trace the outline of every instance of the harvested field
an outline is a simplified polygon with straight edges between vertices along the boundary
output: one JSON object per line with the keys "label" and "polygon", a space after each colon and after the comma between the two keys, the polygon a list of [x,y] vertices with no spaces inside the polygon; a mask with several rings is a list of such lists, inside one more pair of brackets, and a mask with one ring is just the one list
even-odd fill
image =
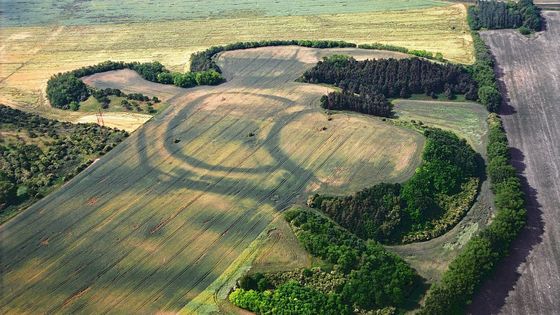
{"label": "harvested field", "polygon": [[48,78],[53,74],[108,60],[137,61],[160,61],[171,70],[182,71],[188,70],[189,58],[192,52],[203,50],[210,46],[242,41],[281,39],[315,39],[344,40],[357,43],[367,43],[378,42],[443,53],[444,57],[456,62],[471,63],[473,59],[472,39],[466,22],[466,11],[463,5],[458,4],[448,6],[399,11],[331,14],[308,16],[274,16],[217,18],[174,21],[62,26],[58,25],[14,27],[4,27],[0,33],[0,103],[39,113],[52,118],[75,121],[85,114],[54,109],[49,106],[44,93]]}
{"label": "harvested field", "polygon": [[496,58],[507,103],[502,109],[502,117],[512,150],[514,163],[520,175],[524,177],[524,189],[528,197],[528,225],[515,242],[510,255],[498,268],[497,274],[487,282],[482,291],[473,302],[471,312],[475,314],[501,313],[506,314],[560,314],[560,216],[560,129],[558,123],[560,116],[560,105],[558,99],[560,90],[560,12],[545,11],[542,15],[546,18],[547,30],[533,38],[527,38],[512,30],[483,32],[483,36]]}
{"label": "harvested field", "polygon": [[[220,56],[219,63],[229,81],[218,87],[176,88],[140,80],[134,72],[124,70],[97,74],[83,79],[96,87],[113,86],[127,92],[162,91],[156,96],[172,105],[149,121],[129,138],[61,188],[0,227],[3,288],[0,304],[4,313],[75,312],[91,313],[116,312],[139,313],[176,312],[192,301],[210,285],[220,287],[216,282],[242,254],[281,210],[317,190],[339,193],[349,193],[379,182],[403,181],[413,173],[419,162],[424,140],[418,133],[386,123],[375,117],[337,113],[330,122],[318,105],[320,99],[330,88],[292,82],[322,56],[336,52],[361,53],[357,50],[321,50],[288,46],[227,52]],[[360,57],[402,57],[397,53],[368,51]],[[213,300],[207,294],[200,301]],[[198,306],[188,309],[196,312]]]}

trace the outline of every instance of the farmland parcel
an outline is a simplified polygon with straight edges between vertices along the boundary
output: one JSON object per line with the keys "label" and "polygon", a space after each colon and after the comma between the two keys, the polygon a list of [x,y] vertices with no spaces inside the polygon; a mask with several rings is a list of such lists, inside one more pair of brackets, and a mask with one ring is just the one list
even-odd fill
{"label": "farmland parcel", "polygon": [[376,118],[342,113],[329,120],[318,107],[319,99],[329,88],[292,82],[325,53],[347,53],[361,58],[400,57],[402,54],[351,49],[320,50],[297,47],[267,47],[221,54],[219,63],[228,82],[217,87],[200,87],[189,90],[147,82],[130,70],[101,73],[84,79],[98,88],[112,86],[127,92],[161,91],[158,96],[172,105],[103,158],[63,187],[0,228],[2,235],[1,254],[9,259],[2,262],[4,293],[0,305],[9,313],[46,311],[61,312],[135,312],[178,311],[216,280],[273,219],[278,211],[318,190],[333,193],[348,193],[381,181],[391,182],[402,181],[411,176],[418,163],[424,140],[420,134],[387,124]]}
{"label": "farmland parcel", "polygon": [[560,278],[559,273],[560,213],[558,207],[560,199],[560,130],[557,125],[560,109],[558,102],[560,88],[560,12],[543,12],[548,29],[530,40],[514,31],[490,31],[483,34],[484,40],[488,43],[497,59],[498,69],[503,75],[502,79],[508,102],[507,106],[503,109],[502,117],[512,149],[512,153],[518,172],[526,178],[525,189],[528,196],[528,227],[513,245],[512,253],[502,265],[495,276],[488,282],[483,291],[473,303],[472,313],[501,312],[508,314],[552,314],[560,311]]}
{"label": "farmland parcel", "polygon": [[[227,44],[233,42],[278,39],[318,39],[341,40],[358,43],[368,43],[377,42],[443,53],[444,57],[457,62],[469,63],[473,61],[472,41],[466,21],[466,11],[463,4],[437,7],[397,11],[353,13],[341,9],[335,14],[317,9],[318,16],[289,16],[285,14],[250,17],[239,15],[179,21],[145,21],[123,24],[104,24],[4,27],[0,35],[0,102],[59,119],[78,121],[85,113],[62,112],[49,106],[43,93],[48,79],[51,75],[107,60],[138,61],[158,60],[173,71],[187,71],[190,54],[213,45]],[[128,130],[132,130],[148,118],[140,116],[118,118],[114,113],[105,123],[125,128],[126,119],[131,118]],[[406,1],[406,3],[424,3],[421,7],[434,1]],[[112,22],[119,22],[115,17]],[[404,1],[396,1],[402,5]]]}

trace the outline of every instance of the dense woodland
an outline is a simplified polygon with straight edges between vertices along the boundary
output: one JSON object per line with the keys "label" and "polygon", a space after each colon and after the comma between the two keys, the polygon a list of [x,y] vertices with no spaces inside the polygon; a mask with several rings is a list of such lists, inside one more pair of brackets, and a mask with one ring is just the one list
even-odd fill
{"label": "dense woodland", "polygon": [[128,136],[127,132],[99,126],[95,124],[74,124],[47,119],[40,116],[20,111],[0,104],[0,210],[23,202],[29,199],[40,198],[57,185],[71,178],[92,163],[95,158],[106,153]]}
{"label": "dense woodland", "polygon": [[522,33],[527,34],[534,31],[540,31],[542,27],[542,22],[539,8],[535,6],[532,0],[521,0],[516,2],[510,1],[507,2],[494,0],[490,1],[477,1],[476,6],[469,7],[468,12],[468,21],[471,29],[478,30],[482,28],[490,29],[518,28]]}
{"label": "dense woodland", "polygon": [[457,65],[436,63],[417,58],[403,59],[389,59],[357,61],[350,57],[337,55],[325,58],[314,67],[303,74],[302,81],[310,83],[324,83],[334,85],[342,89],[342,93],[334,92],[323,99],[322,106],[331,109],[344,109],[353,110],[364,113],[372,113],[382,116],[390,116],[390,107],[384,98],[407,98],[414,94],[424,94],[435,97],[437,94],[444,93],[451,98],[456,94],[464,94],[467,99],[476,100],[478,96],[477,83],[464,67]]}
{"label": "dense woodland", "polygon": [[234,304],[260,314],[274,313],[281,310],[287,313],[310,314],[351,314],[356,309],[364,311],[381,309],[392,310],[405,304],[418,283],[419,278],[408,264],[399,257],[385,250],[380,244],[373,241],[364,241],[325,217],[305,209],[295,209],[287,212],[284,217],[291,225],[299,241],[309,253],[333,265],[332,271],[318,269],[304,270],[300,273],[285,273],[284,278],[277,275],[258,274],[247,276],[240,281],[240,287],[233,292],[229,298]]}
{"label": "dense woodland", "polygon": [[[99,64],[80,68],[69,72],[61,73],[52,76],[47,83],[47,96],[52,106],[63,109],[70,109],[77,110],[77,103],[86,100],[92,93],[96,89],[88,88],[79,78],[97,73],[115,70],[126,69],[130,69],[135,71],[143,78],[149,81],[165,84],[173,84],[177,86],[186,88],[201,85],[216,85],[224,82],[224,78],[217,71],[213,70],[185,73],[171,72],[158,62],[141,63],[135,62],[128,63],[122,62],[106,61]],[[102,99],[101,104],[108,104],[107,98]]]}
{"label": "dense woodland", "polygon": [[[372,239],[384,243],[399,243],[407,233],[433,229],[434,221],[444,217],[449,208],[447,200],[458,195],[470,179],[481,177],[483,172],[483,159],[466,142],[450,132],[437,129],[425,129],[425,134],[427,141],[423,154],[423,163],[409,180],[403,184],[390,184],[382,183],[363,190],[353,195],[339,197],[316,195],[309,199],[308,205],[319,209],[342,226],[364,239]],[[453,222],[446,227],[452,227],[457,222]],[[446,231],[441,229],[438,234]]]}

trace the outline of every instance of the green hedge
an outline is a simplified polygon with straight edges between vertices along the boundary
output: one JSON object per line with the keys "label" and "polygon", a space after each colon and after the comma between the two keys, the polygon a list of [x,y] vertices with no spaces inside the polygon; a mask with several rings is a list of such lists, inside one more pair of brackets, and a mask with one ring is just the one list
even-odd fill
{"label": "green hedge", "polygon": [[226,51],[264,47],[271,46],[288,46],[292,45],[305,47],[318,48],[351,48],[356,47],[364,49],[371,49],[395,51],[406,53],[429,59],[445,61],[441,53],[434,54],[424,50],[412,50],[402,47],[377,43],[356,45],[356,44],[343,41],[313,40],[270,40],[266,41],[240,42],[219,46],[214,46],[200,52],[193,53],[191,56],[191,71],[205,71],[211,69],[222,72],[212,58],[220,52]]}
{"label": "green hedge", "polygon": [[478,235],[474,237],[466,244],[465,248],[450,265],[448,270],[444,274],[441,281],[433,285],[428,292],[424,307],[420,310],[420,314],[462,314],[472,298],[476,290],[493,271],[501,259],[507,255],[511,243],[523,228],[526,221],[525,203],[520,181],[516,174],[514,169],[509,162],[510,158],[507,140],[500,118],[495,114],[490,114],[488,119],[489,125],[489,133],[488,154],[489,164],[487,169],[491,182],[491,188],[495,195],[496,215],[490,225]]}
{"label": "green hedge", "polygon": [[180,87],[192,87],[198,85],[216,85],[226,81],[218,72],[212,69],[205,71],[201,71],[194,73],[187,73],[171,72],[158,62],[150,62],[144,63],[132,62],[128,63],[120,61],[106,61],[95,65],[88,66],[67,72],[54,75],[50,78],[47,84],[47,96],[52,106],[63,109],[77,109],[77,103],[86,99],[91,93],[83,82],[78,78],[98,73],[123,69],[130,69],[136,71],[140,76],[149,81],[165,84],[173,84]]}

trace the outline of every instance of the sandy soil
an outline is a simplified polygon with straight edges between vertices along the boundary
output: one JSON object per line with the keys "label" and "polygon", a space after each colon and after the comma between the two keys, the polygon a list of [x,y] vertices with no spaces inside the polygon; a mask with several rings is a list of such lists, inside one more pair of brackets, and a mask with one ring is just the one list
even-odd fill
{"label": "sandy soil", "polygon": [[470,311],[474,314],[560,314],[560,121],[560,12],[544,11],[548,30],[538,34],[533,38],[527,38],[512,30],[484,32],[483,38],[490,46],[496,58],[507,103],[502,109],[502,116],[510,143],[516,168],[524,179],[524,186],[528,199],[528,225],[514,244],[511,254],[499,267],[498,273],[485,284],[482,291],[474,300]]}

